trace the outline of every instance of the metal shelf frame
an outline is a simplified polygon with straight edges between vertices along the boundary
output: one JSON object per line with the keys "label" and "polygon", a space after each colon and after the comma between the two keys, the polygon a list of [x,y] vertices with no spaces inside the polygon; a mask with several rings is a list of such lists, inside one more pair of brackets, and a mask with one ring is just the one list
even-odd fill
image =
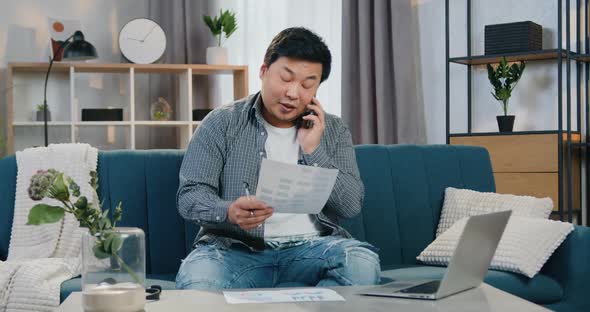
{"label": "metal shelf frame", "polygon": [[[483,55],[473,56],[471,50],[472,40],[471,36],[472,0],[466,0],[466,22],[467,55],[463,57],[450,57],[449,6],[449,0],[445,0],[445,51],[446,63],[445,74],[446,102],[445,115],[446,143],[449,144],[451,136],[488,135],[505,135],[498,133],[472,133],[472,67],[487,64],[497,63],[503,55],[510,61],[520,61],[555,60],[557,64],[558,86],[558,128],[553,130],[515,132],[511,134],[558,133],[558,158],[559,200],[557,214],[561,220],[572,222],[574,210],[573,206],[572,169],[572,153],[579,153],[580,158],[585,164],[590,157],[590,148],[584,148],[590,141],[590,123],[587,117],[585,121],[585,140],[581,143],[572,143],[572,134],[580,133],[582,127],[581,114],[581,104],[582,64],[584,67],[585,77],[584,81],[585,103],[584,116],[589,117],[588,83],[590,78],[590,53],[588,35],[588,0],[575,0],[576,29],[575,28],[576,43],[575,52],[571,46],[570,5],[574,0],[557,0],[557,35],[558,45],[556,49],[536,51],[523,53],[511,53],[499,55]],[[450,63],[467,65],[467,133],[458,134],[450,132]],[[571,72],[572,62],[576,65],[576,98],[575,107],[577,115],[575,131],[573,129],[571,120],[572,108],[572,82]],[[565,90],[566,94],[565,109],[566,123],[564,128],[563,119],[564,115],[563,90],[564,85],[563,76],[563,67],[564,61],[566,71]],[[586,195],[590,194],[590,168],[586,164]],[[584,53],[581,44],[581,24],[584,25]],[[585,11],[583,24],[581,22],[581,10]],[[564,35],[567,39],[564,47],[563,41]],[[568,183],[564,189],[564,179]],[[586,220],[590,225],[590,215]],[[565,16],[565,32],[563,25]],[[587,198],[587,208],[590,200]],[[581,221],[580,215],[577,222]]]}

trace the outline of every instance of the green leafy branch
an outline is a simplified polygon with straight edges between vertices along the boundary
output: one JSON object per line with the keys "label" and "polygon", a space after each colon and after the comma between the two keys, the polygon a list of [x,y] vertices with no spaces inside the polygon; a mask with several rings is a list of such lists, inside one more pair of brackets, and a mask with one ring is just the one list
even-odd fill
{"label": "green leafy branch", "polygon": [[505,57],[502,58],[499,64],[495,69],[489,64],[487,66],[488,78],[493,88],[493,92],[491,92],[495,99],[501,101],[505,117],[507,115],[508,105],[508,101],[516,85],[522,76],[525,68],[525,64],[522,60],[520,64],[514,63],[509,67]]}
{"label": "green leafy branch", "polygon": [[221,42],[222,34],[225,33],[225,37],[228,38],[238,29],[236,20],[235,13],[229,10],[224,11],[220,9],[220,15],[212,17],[211,16],[203,15],[203,20],[209,28],[213,35],[217,38],[217,42],[218,46],[221,46]]}
{"label": "green leafy branch", "polygon": [[[54,169],[38,170],[33,176],[28,191],[28,195],[32,200],[37,201],[47,197],[59,201],[63,206],[56,206],[45,204],[36,204],[29,212],[27,225],[38,225],[58,222],[63,219],[66,213],[70,213],[75,216],[81,227],[88,228],[90,234],[96,238],[93,252],[96,258],[103,259],[111,257],[115,258],[118,264],[129,273],[136,282],[140,283],[140,279],[118,254],[125,240],[115,229],[117,223],[121,220],[122,214],[121,202],[119,202],[113,214],[113,222],[109,218],[109,209],[102,212],[99,207],[80,194],[80,187],[73,179]],[[89,183],[96,193],[98,187],[98,178],[96,172],[92,170]]]}
{"label": "green leafy branch", "polygon": [[38,104],[36,107],[37,111],[44,111],[44,110],[46,106],[48,111],[49,109],[49,108],[47,104],[46,104],[40,103],[42,104]]}

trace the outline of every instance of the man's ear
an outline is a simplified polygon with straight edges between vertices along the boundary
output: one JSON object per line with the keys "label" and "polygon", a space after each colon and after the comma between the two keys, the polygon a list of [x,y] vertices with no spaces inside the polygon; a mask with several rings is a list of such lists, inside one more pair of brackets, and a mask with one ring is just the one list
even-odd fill
{"label": "man's ear", "polygon": [[260,68],[259,74],[259,78],[262,79],[264,74],[267,72],[268,68],[268,66],[264,63],[263,63]]}

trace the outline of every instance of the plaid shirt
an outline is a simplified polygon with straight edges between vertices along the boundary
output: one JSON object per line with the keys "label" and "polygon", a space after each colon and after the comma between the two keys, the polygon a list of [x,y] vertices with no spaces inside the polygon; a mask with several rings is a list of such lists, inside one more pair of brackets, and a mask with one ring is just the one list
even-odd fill
{"label": "plaid shirt", "polygon": [[[208,114],[194,133],[183,160],[179,175],[179,189],[177,193],[177,205],[180,215],[185,219],[202,226],[194,244],[200,241],[228,247],[233,243],[244,243],[253,250],[265,248],[264,226],[246,231],[229,222],[227,215],[230,204],[239,197],[244,195],[243,182],[247,182],[252,191],[256,189],[261,160],[266,157],[265,146],[267,134],[261,113],[262,100],[258,93],[214,110]],[[316,216],[321,227],[333,235],[350,237],[349,233],[338,225],[338,218],[351,218],[360,212],[364,194],[364,187],[360,178],[349,130],[337,116],[326,114],[325,119],[326,126],[319,146],[310,154],[300,153],[300,164],[338,169],[339,173],[335,185],[329,198],[321,213]]]}

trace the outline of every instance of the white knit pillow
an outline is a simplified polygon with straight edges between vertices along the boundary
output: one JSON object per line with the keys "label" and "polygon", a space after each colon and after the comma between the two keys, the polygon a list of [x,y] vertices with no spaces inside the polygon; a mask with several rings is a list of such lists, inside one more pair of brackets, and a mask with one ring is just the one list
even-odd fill
{"label": "white knit pillow", "polygon": [[507,194],[487,193],[464,189],[459,189],[448,187],[445,191],[444,201],[436,235],[437,237],[443,233],[457,221],[465,217],[502,211],[512,210],[512,216],[532,217],[537,218],[547,219],[553,208],[553,203],[550,197],[542,198],[537,198],[529,196],[520,196]]}
{"label": "white knit pillow", "polygon": [[[531,278],[536,275],[552,254],[574,228],[571,223],[536,218],[520,217],[511,217],[507,225],[489,268],[498,270],[507,271],[523,274]],[[441,235],[416,257],[421,262],[434,265],[448,265],[468,218],[463,218],[455,223],[452,227]]]}

